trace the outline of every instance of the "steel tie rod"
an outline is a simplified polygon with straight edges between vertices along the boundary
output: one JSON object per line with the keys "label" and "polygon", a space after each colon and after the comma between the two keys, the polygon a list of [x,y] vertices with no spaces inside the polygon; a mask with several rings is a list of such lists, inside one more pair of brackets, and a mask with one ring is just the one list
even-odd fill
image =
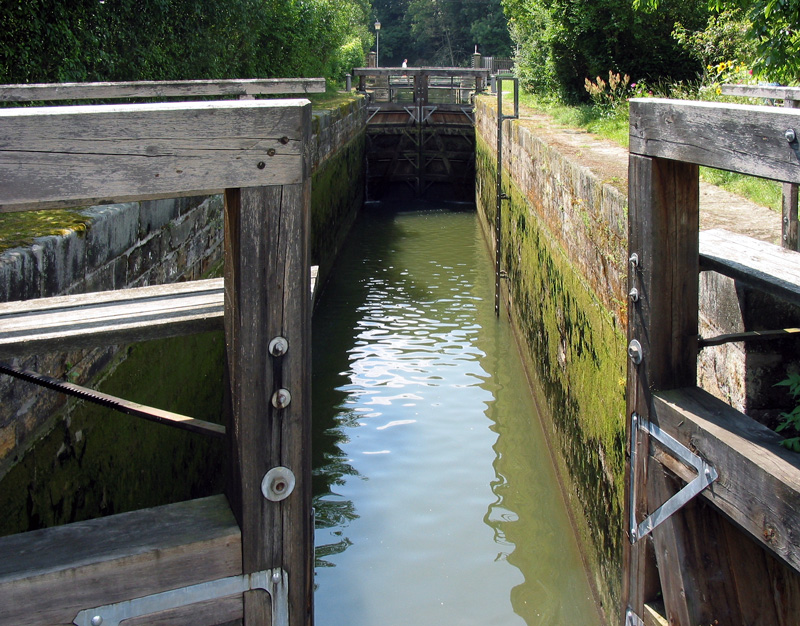
{"label": "steel tie rod", "polygon": [[100,392],[29,370],[21,370],[0,362],[0,373],[4,374],[71,396],[127,414],[164,424],[188,431],[216,437],[225,437],[226,430],[224,426],[141,404]]}

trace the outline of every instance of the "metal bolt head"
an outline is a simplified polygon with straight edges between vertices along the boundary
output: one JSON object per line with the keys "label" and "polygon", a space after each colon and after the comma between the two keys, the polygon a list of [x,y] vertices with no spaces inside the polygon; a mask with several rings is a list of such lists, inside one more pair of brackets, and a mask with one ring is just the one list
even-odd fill
{"label": "metal bolt head", "polygon": [[103,623],[103,619],[101,615],[96,615],[91,618],[91,622],[92,626],[99,626]]}
{"label": "metal bolt head", "polygon": [[271,400],[273,407],[277,409],[283,409],[287,407],[291,402],[291,393],[286,389],[281,388],[274,393]]}
{"label": "metal bolt head", "polygon": [[266,163],[263,161],[259,161],[257,164],[257,168],[262,170],[266,167]]}
{"label": "metal bolt head", "polygon": [[267,151],[267,155],[270,157],[271,157],[275,156],[276,152],[277,151],[273,148],[269,148]]}
{"label": "metal bolt head", "polygon": [[270,341],[268,348],[269,352],[273,357],[277,357],[282,356],[288,351],[288,341],[284,337],[278,336]]}
{"label": "metal bolt head", "polygon": [[785,132],[785,137],[788,143],[792,143],[796,141],[797,137],[796,133],[794,129],[787,129]]}
{"label": "metal bolt head", "polygon": [[638,340],[634,339],[629,344],[628,349],[628,353],[629,357],[634,364],[637,365],[641,364],[643,357],[643,352],[642,347]]}
{"label": "metal bolt head", "polygon": [[272,582],[276,585],[280,583],[282,578],[281,573],[279,570],[275,570],[272,574]]}

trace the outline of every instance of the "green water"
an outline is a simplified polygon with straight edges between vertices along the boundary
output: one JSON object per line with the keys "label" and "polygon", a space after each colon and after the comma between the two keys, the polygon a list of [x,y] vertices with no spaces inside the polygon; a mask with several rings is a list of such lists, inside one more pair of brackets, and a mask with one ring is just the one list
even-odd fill
{"label": "green water", "polygon": [[370,210],[357,222],[314,314],[314,491],[317,516],[315,613],[318,626],[399,625],[592,625],[600,623],[529,389],[508,322],[494,316],[492,263],[474,212],[429,211],[385,212]]}

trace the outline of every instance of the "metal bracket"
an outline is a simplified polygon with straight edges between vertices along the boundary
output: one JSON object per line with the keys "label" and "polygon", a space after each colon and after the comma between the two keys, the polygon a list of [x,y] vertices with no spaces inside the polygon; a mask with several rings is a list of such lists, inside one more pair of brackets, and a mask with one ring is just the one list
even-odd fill
{"label": "metal bracket", "polygon": [[369,106],[367,107],[368,117],[366,121],[368,124],[381,110],[380,106],[375,107]]}
{"label": "metal bracket", "polygon": [[403,107],[410,117],[412,121],[412,122],[416,123],[418,121],[416,115],[416,107]]}
{"label": "metal bracket", "polygon": [[249,574],[229,577],[90,609],[80,611],[73,622],[77,626],[117,626],[124,620],[144,616],[171,609],[179,608],[200,602],[239,594],[256,589],[261,589],[270,594],[272,601],[272,626],[289,626],[288,607],[288,576],[280,567]]}
{"label": "metal bracket", "polygon": [[[709,464],[661,429],[655,424],[633,412],[631,430],[631,464],[634,469],[630,474],[630,485],[631,501],[629,526],[631,543],[635,543],[679,510],[718,478],[718,472]],[[635,506],[637,499],[636,481],[637,449],[639,431],[647,432],[664,446],[678,459],[697,472],[697,476],[637,525]]]}
{"label": "metal bracket", "polygon": [[625,626],[645,626],[644,622],[631,608],[627,608],[625,616]]}
{"label": "metal bracket", "polygon": [[422,107],[422,116],[421,123],[425,123],[438,108],[438,105],[431,105]]}

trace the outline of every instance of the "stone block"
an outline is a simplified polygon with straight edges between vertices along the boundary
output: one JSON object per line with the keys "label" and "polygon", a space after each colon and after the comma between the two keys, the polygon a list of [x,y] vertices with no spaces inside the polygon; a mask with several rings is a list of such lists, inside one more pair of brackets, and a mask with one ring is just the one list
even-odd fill
{"label": "stone block", "polygon": [[164,199],[145,201],[140,202],[138,233],[138,239],[144,239],[152,232],[162,229],[174,219],[180,215],[181,201],[184,199],[169,198],[171,199]]}
{"label": "stone block", "polygon": [[138,240],[139,218],[139,203],[126,203],[120,204],[92,207],[84,213],[92,219],[91,223],[86,235],[86,271],[94,270],[123,254],[135,245]]}
{"label": "stone block", "polygon": [[41,246],[42,265],[41,270],[41,297],[49,297],[68,293],[74,285],[85,277],[86,269],[85,261],[86,257],[86,243],[84,233],[72,231],[64,235],[56,235],[37,238],[36,243]]}
{"label": "stone block", "polygon": [[40,296],[40,267],[38,261],[31,248],[17,248],[3,252],[0,256],[0,299],[5,302],[27,300]]}

